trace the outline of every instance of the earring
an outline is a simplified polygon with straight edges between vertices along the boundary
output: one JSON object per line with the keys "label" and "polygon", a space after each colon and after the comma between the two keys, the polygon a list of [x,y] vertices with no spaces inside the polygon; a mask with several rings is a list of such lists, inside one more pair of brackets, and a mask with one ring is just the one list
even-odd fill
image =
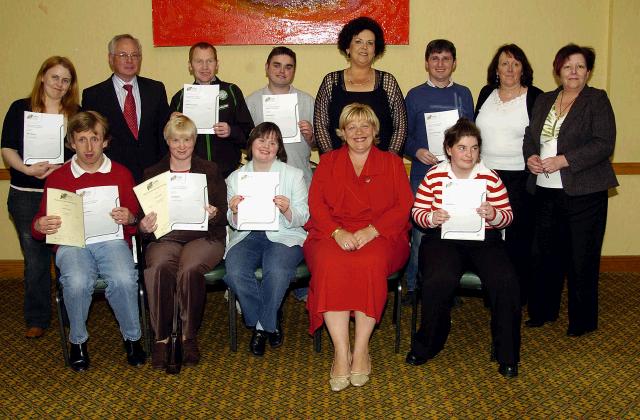
{"label": "earring", "polygon": [[496,74],[496,84],[499,85],[500,83],[500,79],[498,74]]}

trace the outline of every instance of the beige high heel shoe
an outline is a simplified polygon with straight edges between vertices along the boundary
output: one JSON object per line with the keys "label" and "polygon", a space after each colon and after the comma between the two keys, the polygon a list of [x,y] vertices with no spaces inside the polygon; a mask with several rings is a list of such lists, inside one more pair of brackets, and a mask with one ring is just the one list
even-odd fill
{"label": "beige high heel shoe", "polygon": [[[337,392],[341,391],[348,387],[350,383],[350,374],[344,375],[334,375],[333,370],[335,359],[333,360],[331,369],[330,374],[330,378],[329,382],[332,391]],[[352,363],[349,361],[349,365]]]}
{"label": "beige high heel shoe", "polygon": [[350,382],[352,386],[359,387],[363,386],[369,381],[369,377],[371,374],[371,358],[369,355],[369,359],[368,366],[369,364],[368,372],[359,372],[351,371],[350,378]]}

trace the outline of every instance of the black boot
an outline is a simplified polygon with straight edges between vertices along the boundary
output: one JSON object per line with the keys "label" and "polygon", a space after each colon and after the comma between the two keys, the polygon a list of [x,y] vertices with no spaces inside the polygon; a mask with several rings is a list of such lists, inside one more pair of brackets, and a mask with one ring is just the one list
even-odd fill
{"label": "black boot", "polygon": [[71,368],[75,371],[79,372],[87,370],[89,367],[89,356],[87,350],[87,345],[86,341],[81,344],[75,344],[71,343],[70,348],[69,363]]}
{"label": "black boot", "polygon": [[144,364],[146,360],[146,354],[142,347],[140,339],[135,341],[127,340],[124,341],[125,350],[127,355],[127,360],[130,366],[140,366]]}
{"label": "black boot", "polygon": [[269,333],[265,331],[261,330],[254,329],[254,331],[249,344],[249,349],[252,354],[256,356],[263,356],[265,352],[265,347],[266,343]]}

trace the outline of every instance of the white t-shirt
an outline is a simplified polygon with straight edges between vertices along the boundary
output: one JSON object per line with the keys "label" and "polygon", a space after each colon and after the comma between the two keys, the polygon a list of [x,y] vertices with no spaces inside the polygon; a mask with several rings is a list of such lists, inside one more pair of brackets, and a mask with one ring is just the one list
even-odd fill
{"label": "white t-shirt", "polygon": [[481,129],[482,143],[482,161],[490,169],[499,170],[522,171],[525,167],[522,148],[525,129],[529,124],[526,103],[526,92],[519,96],[507,102],[502,102],[495,88],[482,106],[476,119],[476,125]]}

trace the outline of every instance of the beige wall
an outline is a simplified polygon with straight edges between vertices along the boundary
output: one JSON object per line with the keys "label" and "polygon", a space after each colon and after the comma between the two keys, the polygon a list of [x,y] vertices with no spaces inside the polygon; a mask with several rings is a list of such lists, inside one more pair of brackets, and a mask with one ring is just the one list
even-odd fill
{"label": "beige wall", "polygon": [[[431,38],[444,37],[454,41],[458,50],[458,69],[454,75],[455,80],[470,87],[475,96],[484,83],[488,62],[497,47],[505,42],[515,42],[525,50],[535,70],[535,84],[546,91],[555,87],[550,66],[553,56],[559,47],[571,41],[594,47],[598,55],[591,85],[608,89],[614,106],[619,130],[615,161],[640,161],[640,145],[634,141],[635,100],[640,93],[640,57],[636,54],[638,37],[635,28],[640,17],[640,2],[636,0],[515,0],[509,3],[496,0],[448,0],[444,10],[438,10],[442,3],[431,0],[412,0],[411,6],[410,44],[406,46],[389,46],[386,54],[375,66],[394,73],[404,92],[425,80],[424,47]],[[191,80],[187,70],[187,47],[152,48],[151,0],[101,2],[93,0],[1,0],[3,8],[0,18],[1,52],[4,64],[0,70],[0,114],[4,115],[11,101],[28,93],[39,65],[48,56],[56,54],[69,56],[76,66],[82,88],[104,80],[108,74],[106,43],[116,33],[130,32],[141,39],[144,57],[141,74],[164,81],[170,96],[184,83]],[[604,255],[640,255],[640,224],[627,222],[637,206],[640,179],[636,176],[619,177],[622,185],[610,202],[610,218],[604,248]],[[263,64],[270,46],[228,46],[219,48],[220,78],[238,84],[247,95],[265,83]],[[319,46],[295,46],[299,65],[295,86],[314,94],[324,74],[347,65],[334,45]],[[0,204],[0,235],[4,239],[0,252],[0,259],[21,259],[15,234],[8,220],[5,206]],[[7,182],[0,182],[0,201],[6,202]]]}

